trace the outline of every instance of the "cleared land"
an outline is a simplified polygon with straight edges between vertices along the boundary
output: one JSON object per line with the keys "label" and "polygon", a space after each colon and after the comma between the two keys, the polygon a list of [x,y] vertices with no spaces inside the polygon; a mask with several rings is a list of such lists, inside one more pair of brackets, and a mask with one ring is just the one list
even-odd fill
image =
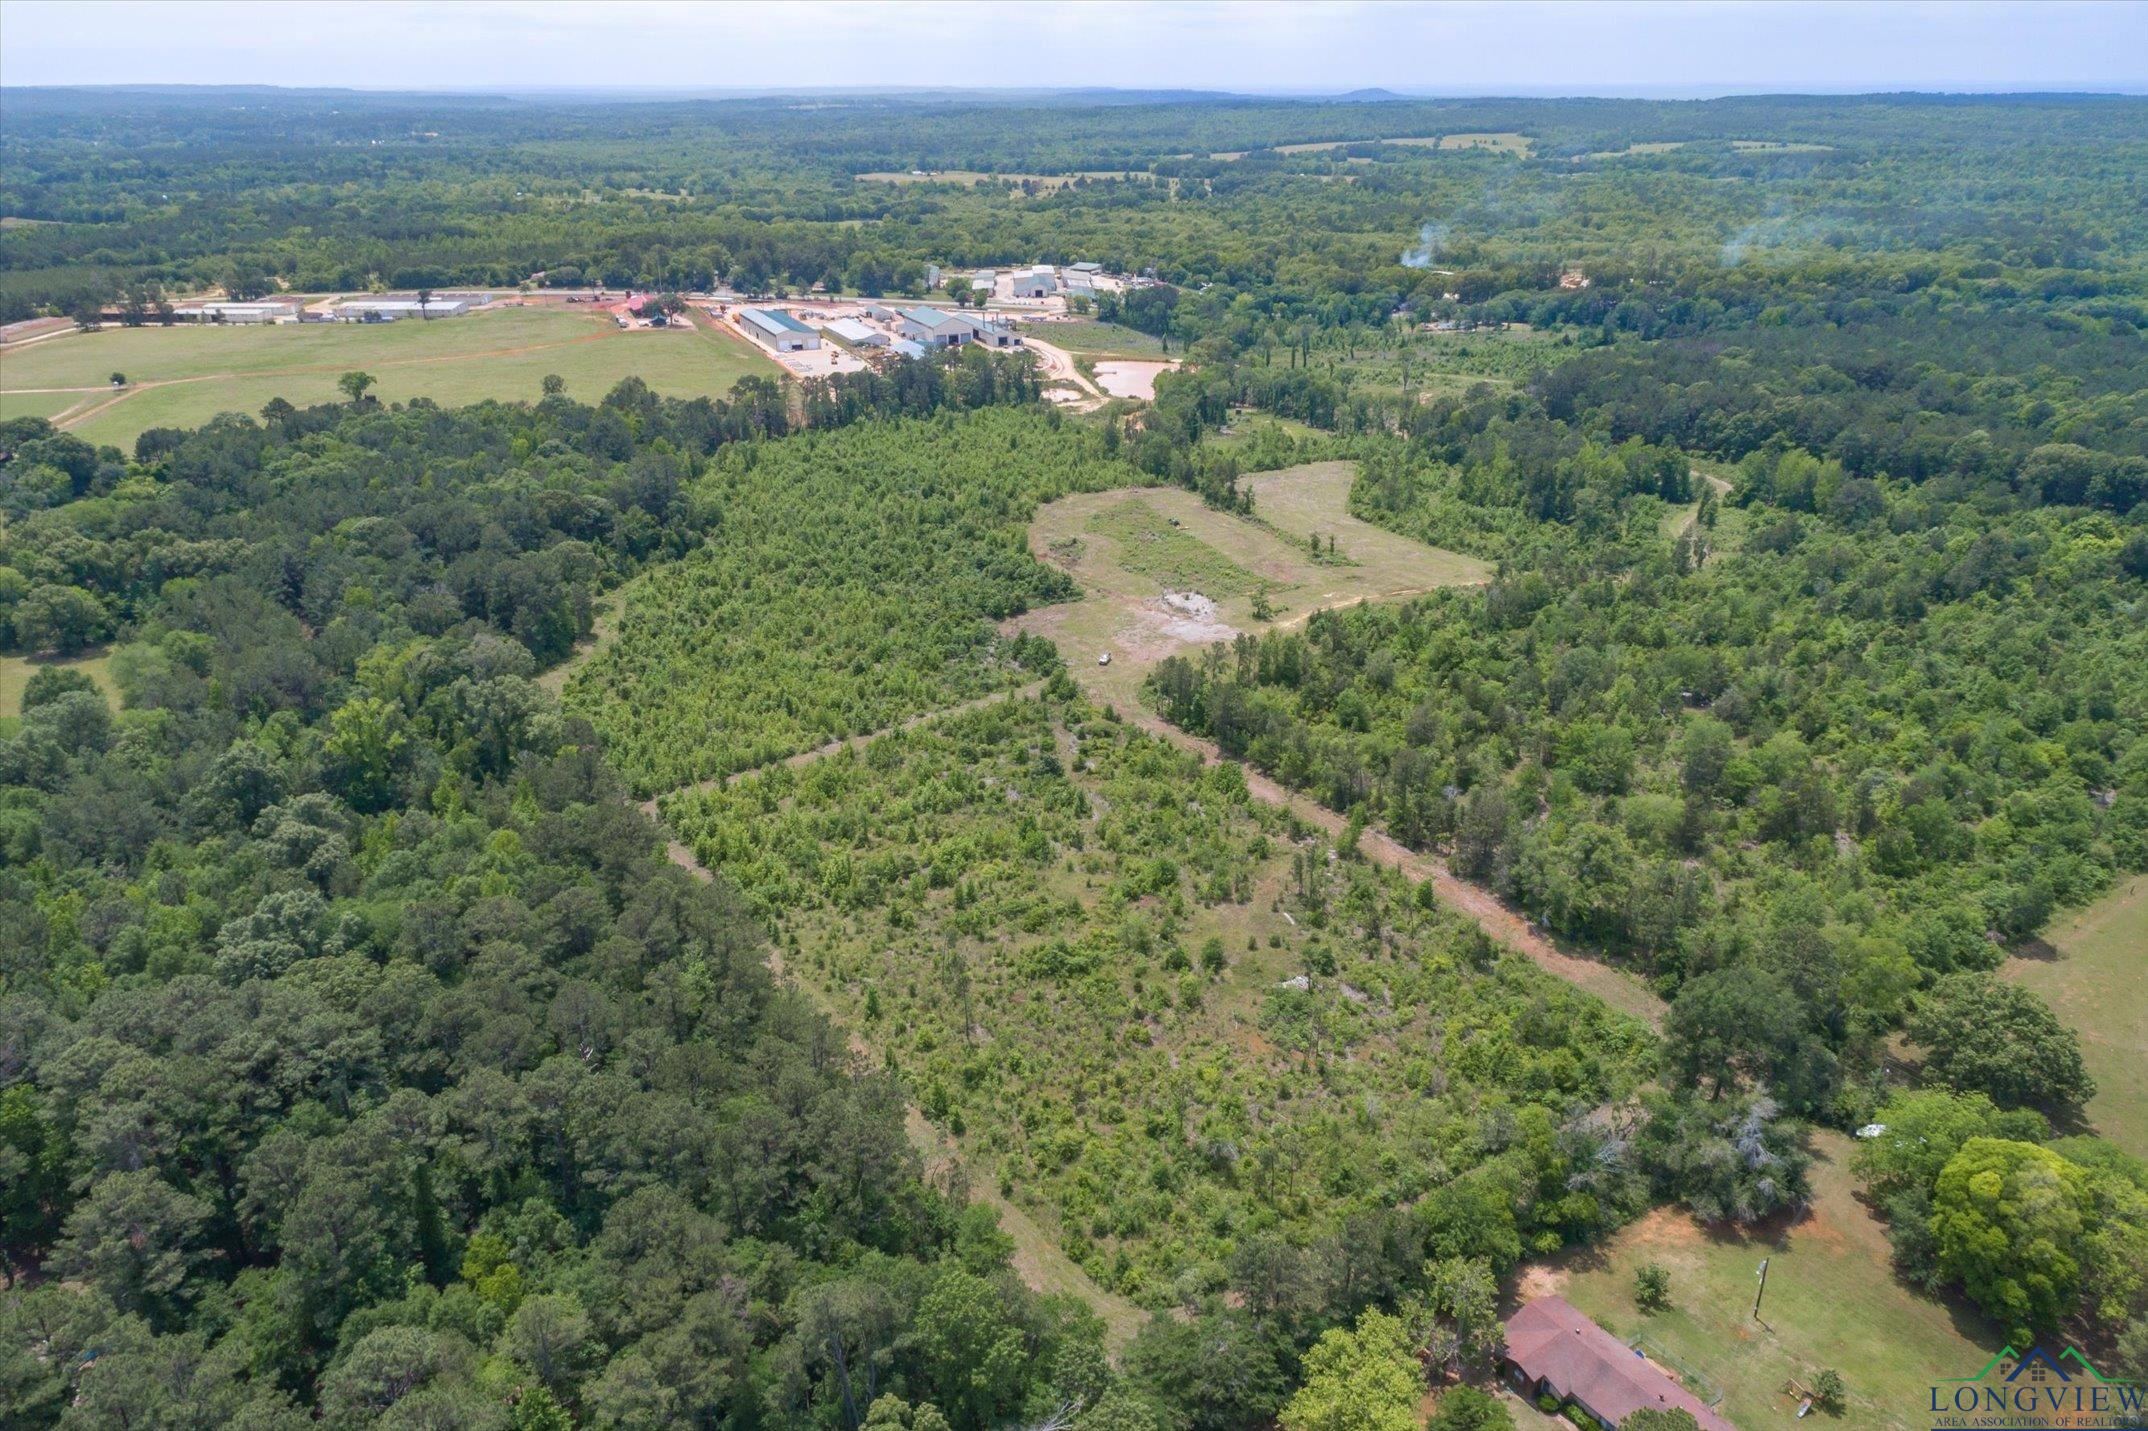
{"label": "cleared land", "polygon": [[[1723,1393],[1720,1410],[1737,1426],[1795,1425],[1796,1401],[1780,1391],[1791,1376],[1808,1385],[1815,1370],[1829,1366],[1843,1373],[1850,1398],[1838,1425],[1920,1431],[1932,1425],[1926,1397],[1933,1378],[1970,1376],[2000,1347],[2004,1335],[1969,1308],[1920,1296],[1891,1275],[1884,1225],[1856,1198],[1848,1164],[1851,1141],[1837,1133],[1815,1134],[1814,1206],[1801,1221],[1747,1233],[1702,1228],[1688,1215],[1667,1208],[1649,1214],[1597,1248],[1525,1270],[1520,1283],[1523,1299],[1557,1291],[1623,1339],[1645,1338],[1648,1346]],[[1651,1261],[1670,1271],[1670,1308],[1646,1313],[1633,1301],[1636,1270]],[[1758,1263],[1771,1259],[1760,1323],[1751,1318]]]}
{"label": "cleared land", "polygon": [[[782,370],[741,340],[705,329],[619,330],[607,315],[536,308],[508,308],[450,319],[370,325],[181,326],[114,329],[62,338],[0,354],[0,405],[30,399],[92,400],[67,426],[88,441],[126,445],[150,426],[197,426],[221,411],[256,412],[275,396],[302,405],[341,400],[336,378],[354,368],[379,379],[373,394],[390,403],[425,396],[450,407],[492,398],[534,400],[547,373],[564,377],[570,395],[592,402],[624,377],[639,376],[657,392],[671,396],[721,395],[744,375],[778,376]],[[115,395],[108,380],[113,371],[124,372],[133,386]],[[24,392],[74,388],[76,393]]]}
{"label": "cleared land", "polygon": [[110,675],[107,654],[100,651],[71,658],[0,656],[0,719],[20,715],[24,687],[35,672],[45,668],[74,669],[87,676],[103,690],[110,702],[116,706],[119,700],[118,690]]}
{"label": "cleared land", "polygon": [[2062,1021],[2080,1033],[2084,1060],[2099,1089],[2086,1112],[2096,1132],[2137,1156],[2148,1156],[2148,875],[2135,875],[2094,905],[2054,919],[2040,944],[2005,965],[2005,975],[2038,993],[2050,1003]]}
{"label": "cleared land", "polygon": [[[1383,144],[1444,150],[1486,149],[1526,156],[1534,143],[1527,136],[1512,132],[1473,132],[1444,135],[1325,141],[1273,146],[1273,152],[1283,154],[1306,154],[1368,144]],[[1250,150],[1212,153],[1211,158],[1218,160],[1237,160]]]}
{"label": "cleared land", "polygon": [[[1254,521],[1212,510],[1179,489],[1124,489],[1066,497],[1042,509],[1029,529],[1032,554],[1074,576],[1086,599],[1036,610],[1005,625],[1053,639],[1073,676],[1091,700],[1125,714],[1131,723],[1213,763],[1221,758],[1213,744],[1180,730],[1142,708],[1142,684],[1152,666],[1171,655],[1190,655],[1244,632],[1302,624],[1313,611],[1488,580],[1493,568],[1481,560],[1421,544],[1354,518],[1345,509],[1355,464],[1327,461],[1246,478],[1257,499]],[[1490,893],[1453,876],[1438,858],[1402,847],[1378,830],[1367,830],[1358,847],[1369,860],[1434,886],[1437,895],[1501,942],[1621,1011],[1655,1025],[1662,1019],[1663,1004],[1641,981],[1620,969],[1558,947]],[[1151,572],[1130,569],[1111,536],[1091,529],[1090,519],[1132,499],[1181,524],[1173,530],[1268,584],[1269,621],[1253,618],[1253,595],[1198,593],[1211,604],[1166,602],[1167,585]],[[1345,818],[1249,769],[1243,776],[1253,795],[1332,837],[1345,830]],[[1310,555],[1313,536],[1321,538],[1322,558]],[[1335,537],[1335,556],[1325,555],[1330,536]]]}
{"label": "cleared land", "polygon": [[1162,344],[1157,337],[1114,323],[1073,321],[1023,325],[1024,337],[1038,338],[1066,351],[1085,355],[1148,358],[1162,355]]}
{"label": "cleared land", "polygon": [[1176,360],[1165,359],[1154,361],[1097,361],[1093,365],[1096,382],[1111,396],[1146,401],[1155,398],[1155,381],[1160,374],[1177,368]]}
{"label": "cleared land", "polygon": [[903,171],[876,171],[857,174],[853,178],[858,182],[905,184],[949,183],[973,187],[984,184],[1010,184],[1031,186],[1045,192],[1052,192],[1083,179],[1100,180],[1116,180],[1130,178],[1146,181],[1152,177],[1138,171],[1081,171],[1059,174],[1017,173],[992,173],[964,170],[915,173]]}

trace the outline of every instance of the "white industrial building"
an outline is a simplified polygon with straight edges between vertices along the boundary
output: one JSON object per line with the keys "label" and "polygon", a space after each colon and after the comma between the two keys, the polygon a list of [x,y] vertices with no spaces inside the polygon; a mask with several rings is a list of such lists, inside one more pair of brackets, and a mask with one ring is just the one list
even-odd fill
{"label": "white industrial building", "polygon": [[1012,296],[1019,298],[1046,298],[1059,292],[1059,283],[1055,272],[1049,265],[1039,265],[1015,271],[1010,278]]}
{"label": "white industrial building", "polygon": [[260,324],[293,321],[299,306],[291,300],[272,301],[211,301],[181,306],[175,310],[174,317],[203,323]]}
{"label": "white industrial building", "polygon": [[963,318],[950,311],[926,307],[905,307],[896,312],[897,330],[901,337],[928,347],[955,346],[968,339],[972,333],[970,326]]}
{"label": "white industrial building", "polygon": [[890,340],[887,334],[853,318],[834,319],[824,325],[826,332],[846,344],[856,347],[875,347],[886,346]]}
{"label": "white industrial building", "polygon": [[1021,340],[1011,321],[982,314],[956,313],[956,317],[966,324],[971,330],[968,340],[993,348],[1011,348],[1019,346]]}
{"label": "white industrial building", "polygon": [[487,301],[489,294],[437,294],[422,302],[416,296],[386,296],[349,299],[335,306],[334,314],[343,321],[370,322],[393,321],[408,318],[434,318],[458,316]]}
{"label": "white industrial building", "polygon": [[817,349],[820,345],[820,335],[782,310],[745,308],[738,311],[738,317],[742,330],[776,353]]}

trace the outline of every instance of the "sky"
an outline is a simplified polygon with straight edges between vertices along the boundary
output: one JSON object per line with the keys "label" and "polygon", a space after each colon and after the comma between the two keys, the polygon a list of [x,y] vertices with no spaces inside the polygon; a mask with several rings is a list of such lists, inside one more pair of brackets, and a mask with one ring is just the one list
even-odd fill
{"label": "sky", "polygon": [[357,0],[0,0],[0,85],[163,83],[493,91],[568,87],[690,89],[1114,87],[1333,93],[1369,86],[1436,94],[1707,94],[1762,91],[2087,89],[2148,92],[2148,0],[1986,0],[1982,3],[1805,3],[1801,0],[1602,0],[1598,3],[1372,3],[1368,0],[1150,0],[869,3],[853,0],[675,3],[671,0]]}

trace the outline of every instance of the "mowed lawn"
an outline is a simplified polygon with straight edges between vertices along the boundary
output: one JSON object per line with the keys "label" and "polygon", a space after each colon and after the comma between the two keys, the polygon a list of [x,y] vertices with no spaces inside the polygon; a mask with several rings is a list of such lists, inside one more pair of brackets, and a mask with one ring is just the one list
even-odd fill
{"label": "mowed lawn", "polygon": [[[1820,1425],[1926,1429],[1931,1423],[1927,1397],[1933,1378],[1972,1376],[2004,1342],[2003,1334],[1968,1306],[1920,1296],[1893,1277],[1883,1224],[1858,1201],[1848,1165],[1853,1141],[1837,1132],[1815,1134],[1814,1208],[1794,1226],[1749,1235],[1705,1230],[1683,1213],[1661,1209],[1627,1228],[1600,1249],[1525,1272],[1525,1293],[1558,1292],[1624,1341],[1638,1336],[1724,1395],[1719,1410],[1741,1428],[1795,1425],[1796,1402],[1780,1390],[1791,1377],[1808,1386],[1815,1370],[1831,1366],[1845,1377],[1849,1403],[1839,1420],[1814,1413]],[[1645,1314],[1634,1301],[1635,1270],[1647,1262],[1660,1263],[1671,1274],[1670,1308]],[[1751,1317],[1761,1258],[1772,1259],[1759,1323]]]}
{"label": "mowed lawn", "polygon": [[2135,875],[2091,906],[2057,916],[2046,930],[2045,941],[2056,957],[2017,957],[2006,964],[2004,975],[2035,991],[2049,1002],[2060,1019],[2080,1034],[2084,1061],[2099,1090],[2087,1109],[2090,1122],[2098,1133],[2136,1156],[2148,1157],[2148,875]]}
{"label": "mowed lawn", "polygon": [[[535,400],[547,373],[563,376],[570,396],[593,402],[626,376],[640,376],[659,394],[682,397],[724,394],[743,375],[781,376],[779,367],[739,339],[713,329],[619,330],[607,315],[534,308],[509,308],[462,317],[375,325],[345,324],[114,329],[51,340],[0,357],[1,402],[92,399],[100,405],[75,414],[67,428],[90,441],[125,446],[150,426],[196,426],[222,411],[254,413],[276,396],[300,405],[340,400],[336,382],[343,371],[364,370],[379,379],[374,394],[387,403],[425,397],[450,407],[488,399]],[[124,373],[132,386],[112,401],[108,381],[113,371]],[[103,389],[107,396],[27,392],[54,388]]]}

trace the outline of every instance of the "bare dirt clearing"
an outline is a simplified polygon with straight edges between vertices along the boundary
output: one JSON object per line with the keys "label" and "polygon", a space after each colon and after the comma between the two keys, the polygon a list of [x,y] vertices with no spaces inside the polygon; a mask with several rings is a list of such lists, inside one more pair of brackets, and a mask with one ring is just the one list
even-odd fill
{"label": "bare dirt clearing", "polygon": [[1174,360],[1144,361],[1121,360],[1104,360],[1093,364],[1097,383],[1110,396],[1152,401],[1155,395],[1155,381],[1158,374],[1176,369],[1178,365]]}

